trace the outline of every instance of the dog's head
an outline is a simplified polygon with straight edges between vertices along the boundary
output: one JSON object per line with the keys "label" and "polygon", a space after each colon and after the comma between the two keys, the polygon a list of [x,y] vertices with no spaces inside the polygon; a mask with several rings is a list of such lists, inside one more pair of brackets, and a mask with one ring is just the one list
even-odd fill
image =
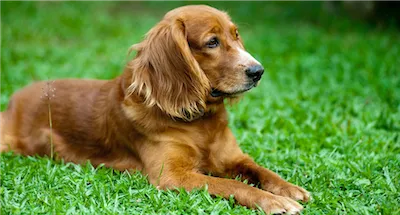
{"label": "dog's head", "polygon": [[146,104],[150,106],[156,105],[162,110],[173,117],[182,118],[189,121],[202,114],[206,108],[207,98],[218,97],[235,97],[257,85],[264,71],[260,63],[249,54],[245,50],[237,27],[226,13],[208,6],[184,6],[168,12],[158,24],[148,32],[144,41],[131,47],[138,52],[136,58],[127,65],[133,71],[131,83],[128,93],[136,93],[144,97]]}

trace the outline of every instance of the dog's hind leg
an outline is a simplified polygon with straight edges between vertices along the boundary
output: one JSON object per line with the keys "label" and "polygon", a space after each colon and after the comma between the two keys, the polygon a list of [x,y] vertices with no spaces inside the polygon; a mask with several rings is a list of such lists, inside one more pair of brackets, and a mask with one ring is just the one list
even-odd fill
{"label": "dog's hind leg", "polygon": [[57,158],[56,151],[57,148],[64,144],[64,142],[63,138],[54,131],[52,131],[48,128],[42,128],[37,131],[36,134],[29,137],[23,139],[24,144],[26,148],[30,155],[38,155],[42,156],[46,155],[53,158]]}
{"label": "dog's hind leg", "polygon": [[8,150],[8,146],[5,141],[4,127],[3,124],[4,123],[3,112],[0,112],[0,152],[4,152]]}
{"label": "dog's hind leg", "polygon": [[0,112],[0,152],[6,152],[12,150],[11,146],[15,144],[16,140],[16,138],[6,132],[10,132],[6,130],[6,124],[4,112]]}
{"label": "dog's hind leg", "polygon": [[16,153],[29,156],[39,155],[40,156],[51,156],[55,149],[56,145],[64,144],[62,137],[55,133],[50,131],[50,129],[46,128],[39,129],[28,136],[21,137],[12,132],[9,128],[5,126],[8,122],[5,122],[3,112],[0,117],[1,121],[0,122],[0,152],[13,151]]}

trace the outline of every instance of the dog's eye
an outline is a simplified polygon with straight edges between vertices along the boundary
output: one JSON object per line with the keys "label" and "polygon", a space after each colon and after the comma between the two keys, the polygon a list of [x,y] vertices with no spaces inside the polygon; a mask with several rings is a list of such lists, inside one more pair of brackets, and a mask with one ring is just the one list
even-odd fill
{"label": "dog's eye", "polygon": [[239,34],[238,30],[235,30],[235,33],[236,39],[239,39]]}
{"label": "dog's eye", "polygon": [[219,40],[215,37],[213,37],[213,38],[209,40],[206,44],[207,47],[210,48],[216,48],[219,44]]}

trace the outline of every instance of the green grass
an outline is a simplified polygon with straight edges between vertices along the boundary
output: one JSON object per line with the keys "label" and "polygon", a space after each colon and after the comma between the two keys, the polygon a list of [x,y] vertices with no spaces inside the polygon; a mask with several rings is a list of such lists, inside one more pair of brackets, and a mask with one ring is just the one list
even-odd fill
{"label": "green grass", "polygon": [[[339,16],[324,14],[318,2],[309,3],[233,2],[215,2],[210,4],[229,12],[239,26],[247,48],[267,69],[260,86],[248,93],[240,103],[229,108],[231,126],[243,150],[251,155],[259,164],[279,173],[282,177],[311,191],[314,199],[305,205],[304,214],[399,214],[400,190],[400,44],[399,31],[390,27],[386,28],[371,26]],[[122,3],[104,2],[81,3],[77,2],[1,2],[1,109],[4,110],[12,93],[33,81],[70,77],[108,79],[116,76],[122,72],[129,46],[140,41],[143,35],[169,10],[185,3],[179,2]],[[210,197],[205,190],[190,192],[159,191],[148,183],[145,177],[139,173],[131,174],[118,172],[104,167],[94,168],[90,165],[65,164],[38,157],[23,157],[7,153],[1,155],[1,183],[0,192],[1,214],[141,214],[156,213],[189,214],[244,214],[261,213],[235,204],[233,199],[228,200]]]}

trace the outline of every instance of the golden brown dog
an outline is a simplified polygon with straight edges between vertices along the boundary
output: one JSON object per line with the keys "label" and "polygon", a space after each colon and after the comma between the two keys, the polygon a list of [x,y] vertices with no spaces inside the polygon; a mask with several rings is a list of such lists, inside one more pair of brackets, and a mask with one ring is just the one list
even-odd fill
{"label": "golden brown dog", "polygon": [[[308,191],[287,182],[271,171],[258,165],[247,155],[242,152],[227,124],[227,114],[223,99],[233,99],[257,85],[263,73],[263,68],[258,61],[245,51],[237,27],[226,13],[207,6],[184,6],[171,11],[153,28],[149,32],[141,43],[134,45],[132,49],[138,51],[136,57],[128,63],[122,75],[110,81],[69,79],[35,83],[16,93],[12,97],[7,110],[1,114],[1,151],[11,150],[24,155],[51,155],[54,149],[55,157],[69,162],[82,163],[90,160],[93,165],[102,164],[120,170],[139,170],[146,174],[151,183],[163,189],[182,187],[189,190],[207,185],[209,193],[227,198],[232,194],[240,204],[253,208],[258,206],[268,213],[298,213],[303,207],[294,200],[308,201],[309,197]],[[254,184],[260,184],[261,189],[247,185],[239,181],[227,178],[233,178],[238,175]]]}

